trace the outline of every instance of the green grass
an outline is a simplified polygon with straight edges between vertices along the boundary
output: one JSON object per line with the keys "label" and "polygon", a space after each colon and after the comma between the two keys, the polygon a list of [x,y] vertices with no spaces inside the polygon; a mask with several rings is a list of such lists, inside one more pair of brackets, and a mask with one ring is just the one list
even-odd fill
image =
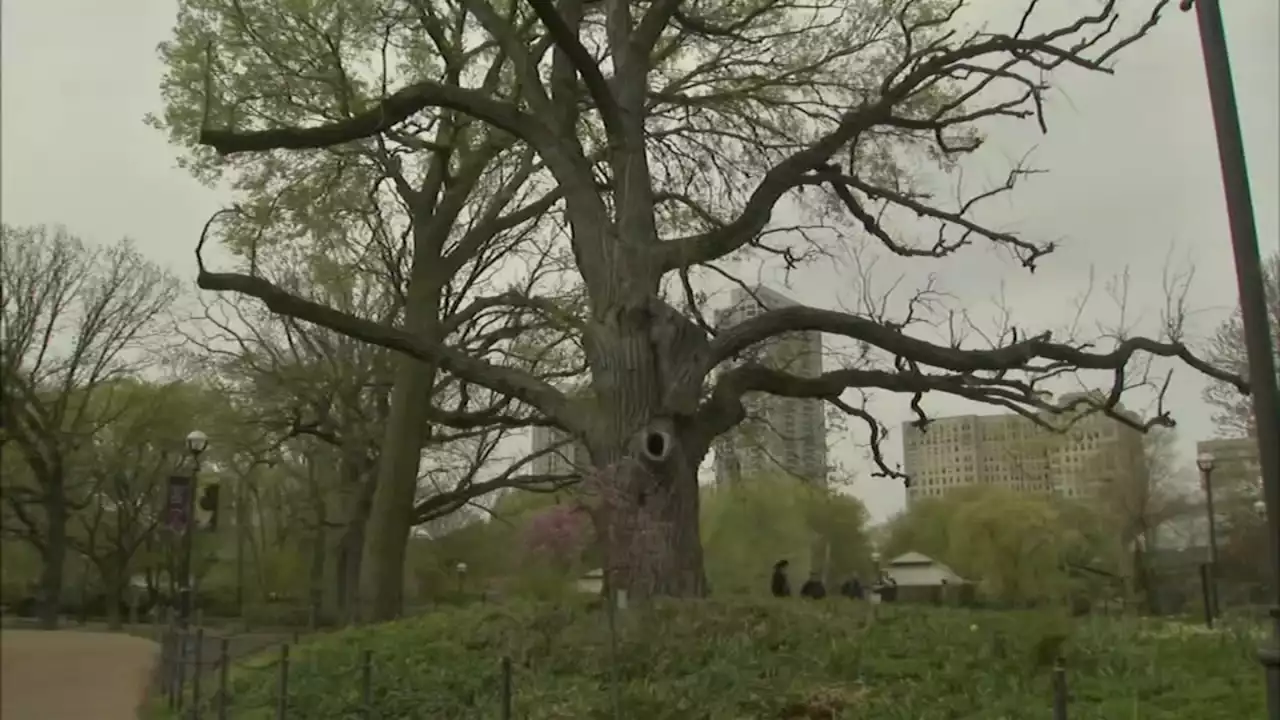
{"label": "green grass", "polygon": [[[291,651],[289,717],[325,720],[358,718],[362,650],[372,649],[374,716],[383,720],[500,718],[500,657],[508,654],[514,662],[515,717],[527,720],[632,718],[636,720],[862,719],[893,720],[1048,718],[1051,706],[1050,665],[1059,648],[1065,656],[1072,696],[1070,720],[1239,720],[1263,715],[1261,672],[1253,657],[1258,638],[1242,632],[1181,632],[1164,622],[1097,618],[1078,621],[1047,613],[972,611],[904,606],[871,608],[859,602],[713,601],[663,603],[649,610],[630,609],[621,617],[615,660],[605,614],[584,604],[503,604],[454,609],[392,624],[341,631],[305,641]],[[255,659],[232,672],[230,717],[246,720],[274,717],[279,672],[273,655]]]}

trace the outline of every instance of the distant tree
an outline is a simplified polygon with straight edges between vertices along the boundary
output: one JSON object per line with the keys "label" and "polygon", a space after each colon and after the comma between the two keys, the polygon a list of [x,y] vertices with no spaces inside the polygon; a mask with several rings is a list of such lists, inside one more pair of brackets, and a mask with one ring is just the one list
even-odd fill
{"label": "distant tree", "polygon": [[167,478],[186,461],[185,434],[178,429],[201,427],[217,431],[209,419],[218,413],[221,397],[194,383],[151,383],[125,378],[113,384],[111,402],[121,407],[96,433],[79,472],[90,484],[86,506],[72,515],[71,546],[93,564],[101,578],[110,625],[117,628],[121,624],[120,607],[127,599],[125,592],[142,549],[155,542],[163,519],[161,510]]}
{"label": "distant tree", "polygon": [[982,596],[1004,603],[1019,604],[1063,599],[1072,591],[1071,566],[1093,561],[1098,552],[1090,547],[1089,532],[1064,507],[1045,496],[993,485],[960,488],[940,497],[917,502],[891,523],[885,557],[915,550],[947,564],[959,574],[977,583]]}
{"label": "distant tree", "polygon": [[4,413],[0,441],[21,456],[30,471],[30,484],[3,484],[3,496],[9,515],[42,556],[41,622],[44,627],[56,627],[70,516],[89,502],[93,477],[76,471],[72,458],[89,446],[96,432],[121,411],[128,394],[113,395],[113,383],[141,371],[155,356],[149,354],[161,342],[162,320],[179,295],[177,279],[143,257],[128,240],[109,246],[90,246],[61,228],[5,226],[0,231],[0,284],[3,288],[3,339],[0,343],[0,412]]}
{"label": "distant tree", "polygon": [[[1228,383],[1211,378],[1204,391],[1204,398],[1215,410],[1214,418],[1220,435],[1230,437],[1245,437],[1253,434],[1254,421],[1250,396],[1241,395]],[[1230,317],[1218,327],[1207,348],[1206,359],[1220,367],[1229,369],[1243,377],[1248,377],[1248,363],[1243,321],[1238,307]],[[1280,252],[1269,257],[1264,264],[1264,283],[1268,302],[1267,310],[1272,336],[1273,355],[1276,359],[1277,376],[1275,382],[1280,383]]]}
{"label": "distant tree", "polygon": [[766,594],[774,562],[788,559],[792,576],[803,579],[813,572],[826,575],[830,582],[870,570],[869,547],[866,531],[867,513],[859,500],[831,490],[797,482],[793,476],[745,477],[731,484],[707,489],[702,500],[702,538],[709,582],[717,594]]}

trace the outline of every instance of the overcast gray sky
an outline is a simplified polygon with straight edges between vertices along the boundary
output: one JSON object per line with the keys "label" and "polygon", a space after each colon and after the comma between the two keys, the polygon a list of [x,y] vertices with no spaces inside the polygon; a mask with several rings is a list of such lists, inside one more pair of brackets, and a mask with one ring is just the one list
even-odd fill
{"label": "overcast gray sky", "polygon": [[[992,215],[1030,235],[1067,241],[1033,277],[981,250],[923,268],[877,265],[878,276],[938,272],[946,288],[965,300],[988,301],[1001,292],[1027,330],[1059,327],[1068,320],[1070,299],[1082,291],[1091,268],[1102,278],[1129,268],[1133,303],[1152,322],[1162,302],[1161,281],[1167,258],[1195,269],[1195,330],[1206,334],[1235,302],[1234,278],[1210,116],[1194,20],[1191,14],[1174,13],[1151,37],[1123,55],[1116,76],[1073,75],[1065,79],[1066,96],[1052,103],[1048,137],[1022,129],[1002,130],[975,166],[999,177],[1008,161],[1035,146],[1034,163],[1053,172],[1030,182]],[[160,109],[157,87],[163,70],[154,49],[168,34],[176,12],[172,0],[6,0],[0,10],[3,61],[0,208],[7,224],[60,223],[89,240],[106,241],[132,236],[149,256],[193,279],[192,247],[203,222],[225,199],[179,170],[162,134],[143,125],[143,114]],[[1224,3],[1264,254],[1278,249],[1280,180],[1280,4],[1272,0],[1230,0]],[[1194,441],[1213,433],[1200,397],[1201,379],[1184,369],[1170,399],[1189,461]],[[823,265],[792,276],[792,295],[807,303],[830,306],[851,291],[847,274]],[[904,494],[895,482],[861,479],[855,489],[878,519],[900,508]],[[891,427],[907,418],[903,400],[889,398],[877,406]],[[935,401],[928,407],[939,413],[963,411],[964,407]],[[838,453],[848,464],[860,465],[859,457],[846,446]],[[1105,319],[1106,305],[1095,309]]]}

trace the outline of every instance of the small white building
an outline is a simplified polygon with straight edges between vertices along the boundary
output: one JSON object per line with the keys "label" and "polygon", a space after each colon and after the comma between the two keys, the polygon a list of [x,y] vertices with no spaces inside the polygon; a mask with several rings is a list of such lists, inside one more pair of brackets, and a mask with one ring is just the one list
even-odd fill
{"label": "small white building", "polygon": [[587,572],[575,582],[576,588],[579,592],[598,595],[602,592],[604,584],[604,573],[602,569],[598,568]]}
{"label": "small white building", "polygon": [[962,585],[968,582],[947,566],[918,552],[907,552],[891,560],[883,569],[886,575],[900,587],[936,587],[944,585]]}

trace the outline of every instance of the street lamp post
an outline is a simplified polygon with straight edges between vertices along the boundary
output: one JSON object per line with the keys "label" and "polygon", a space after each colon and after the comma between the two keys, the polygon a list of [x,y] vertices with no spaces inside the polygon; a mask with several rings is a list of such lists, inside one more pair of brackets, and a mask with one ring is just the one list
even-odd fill
{"label": "street lamp post", "polygon": [[1259,249],[1246,161],[1219,0],[1182,0],[1182,10],[1195,8],[1215,129],[1236,272],[1241,318],[1244,330],[1256,442],[1258,446],[1269,532],[1273,603],[1270,613],[1273,629],[1270,645],[1260,650],[1259,659],[1265,670],[1268,716],[1269,720],[1280,720],[1280,442],[1280,392],[1277,388],[1275,360],[1272,351],[1264,277]]}
{"label": "street lamp post", "polygon": [[458,562],[455,567],[458,581],[458,595],[460,599],[463,593],[465,577],[468,571],[468,565],[464,562]]}
{"label": "street lamp post", "polygon": [[1200,471],[1206,500],[1206,510],[1208,525],[1207,570],[1205,574],[1209,588],[1206,594],[1210,601],[1209,611],[1215,618],[1220,617],[1219,596],[1217,582],[1218,550],[1217,546],[1216,521],[1212,480],[1212,475],[1215,465],[1215,458],[1211,453],[1205,452],[1197,455],[1196,464]]}
{"label": "street lamp post", "polygon": [[871,556],[874,568],[873,572],[874,576],[870,588],[872,594],[877,601],[882,599],[881,592],[883,585],[881,579],[881,555],[879,551],[872,551]]}
{"label": "street lamp post", "polygon": [[194,515],[200,459],[208,444],[208,436],[199,430],[194,430],[186,436],[186,448],[192,459],[191,480],[185,500],[184,519],[180,568],[181,582],[179,588],[179,626],[184,629],[189,626],[192,612],[192,563],[194,532]]}

